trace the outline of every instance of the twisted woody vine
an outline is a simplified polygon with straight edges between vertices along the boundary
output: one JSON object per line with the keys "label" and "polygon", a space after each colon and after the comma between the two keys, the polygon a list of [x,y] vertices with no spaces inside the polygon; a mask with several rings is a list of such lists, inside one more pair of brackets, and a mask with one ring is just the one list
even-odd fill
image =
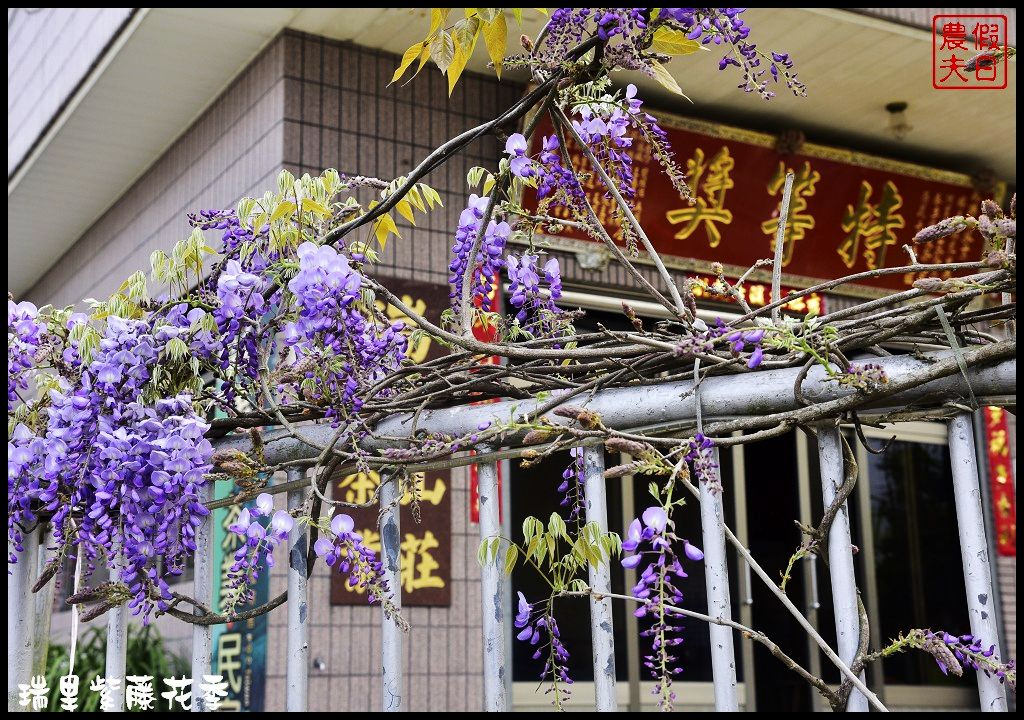
{"label": "twisted woody vine", "polygon": [[[619,599],[644,618],[645,661],[662,708],[672,709],[686,622],[726,622],[686,609],[687,569],[704,558],[695,540],[676,534],[701,485],[723,494],[714,451],[840,418],[858,424],[857,409],[918,384],[1014,356],[1015,210],[986,200],[974,216],[956,216],[918,232],[914,245],[966,231],[984,236],[985,256],[941,265],[922,264],[909,244],[900,263],[796,291],[789,299],[884,274],[920,274],[911,290],[821,316],[781,316],[782,297],[751,310],[740,291],[749,273],[730,283],[719,265],[708,264],[715,283],[702,290],[737,300],[739,318],[708,323],[697,317],[693,280],[669,273],[636,217],[631,147],[645,143],[683,201],[693,203],[684,169],[634,86],[613,84],[617,71],[637,72],[682,95],[668,65],[717,61],[723,81],[769,101],[778,89],[800,96],[807,92],[788,53],[760,47],[740,8],[560,8],[549,11],[508,9],[508,19],[544,11],[544,27],[536,37],[515,38],[503,9],[432,10],[428,35],[404,54],[392,82],[410,83],[431,59],[454,88],[481,36],[496,74],[515,69],[529,76],[532,88],[503,114],[440,145],[403,178],[280,173],[277,187],[232,207],[189,214],[192,234],[130,277],[109,298],[61,308],[8,300],[8,563],[20,563],[24,537],[44,522],[54,529],[38,592],[68,557],[78,557],[83,589],[72,598],[92,618],[124,602],[145,622],[164,613],[189,623],[218,624],[270,612],[286,597],[240,611],[255,580],[273,562],[273,550],[298,522],[310,530],[309,573],[322,560],[406,628],[380,560],[344,513],[334,514],[324,490],[339,472],[389,472],[412,492],[414,472],[482,461],[495,446],[529,467],[556,452],[572,452],[564,475],[549,479],[564,497],[560,513],[525,520],[521,534],[484,540],[479,561],[531,568],[546,580],[547,595],[516,599],[517,640],[529,645],[554,707],[561,709],[572,690],[567,648],[559,634],[560,600],[589,593],[587,567],[612,561],[637,570],[639,582]],[[595,390],[793,368],[817,367],[848,390],[841,404],[805,401],[798,412],[708,422],[688,431],[611,430],[585,403]],[[373,271],[389,244],[415,242],[415,226],[442,203],[425,178],[472,142],[487,134],[499,139],[503,156],[469,173],[466,205],[451,233],[450,306],[436,325],[406,306]],[[668,320],[649,322],[624,303],[631,330],[575,332],[581,312],[564,308],[559,262],[538,239],[568,225],[584,230],[622,265],[637,290],[662,307]],[[245,540],[233,559],[225,614],[214,613],[168,585],[195,553],[197,529],[214,506],[252,502],[230,529]],[[944,673],[982,672],[1015,686],[1015,662],[995,656],[992,641],[951,628],[908,628],[885,648],[860,647],[851,671],[905,650],[930,653]],[[651,478],[647,506],[620,537],[585,521],[582,446],[601,446],[632,459],[605,471],[607,480],[639,474]],[[535,411],[455,437],[423,432],[384,450],[376,426],[385,417],[494,398],[539,398]],[[885,343],[949,347],[956,358],[933,362],[909,381],[891,382],[880,365],[847,358],[886,354]],[[767,634],[728,620],[728,625],[765,646],[837,709],[845,707],[852,681],[833,688],[781,652]],[[294,510],[276,509],[272,474],[295,466],[310,470],[306,503]],[[265,444],[278,437],[295,437],[317,448],[314,459],[271,465],[264,460]],[[601,225],[582,185],[595,178],[616,204],[611,226]],[[816,527],[803,527],[793,557],[821,549],[835,505]],[[413,365],[408,348],[423,334],[448,349],[443,357]],[[242,492],[224,501],[210,501],[214,483],[238,484]],[[494,283],[507,283],[507,314],[490,304]],[[319,443],[303,434],[312,423],[331,427],[331,442]],[[248,436],[247,451],[217,449],[219,439]],[[497,328],[496,340],[478,340],[471,330],[479,322]],[[108,583],[88,584],[98,566],[115,568]],[[540,117],[549,119],[555,132],[532,143]],[[580,149],[587,166],[571,163],[568,146]],[[384,306],[398,307],[406,320],[391,322]],[[539,198],[535,209],[522,206],[524,191]],[[502,364],[480,364],[480,356],[498,356]],[[396,216],[414,229],[404,238]],[[784,579],[771,588],[784,597]]]}

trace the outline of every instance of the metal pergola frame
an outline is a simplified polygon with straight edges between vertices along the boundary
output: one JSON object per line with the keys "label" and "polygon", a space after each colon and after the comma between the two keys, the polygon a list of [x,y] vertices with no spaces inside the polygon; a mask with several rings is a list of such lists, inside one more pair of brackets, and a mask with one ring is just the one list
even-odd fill
{"label": "metal pergola frame", "polygon": [[[783,414],[802,408],[794,387],[801,370],[792,368],[704,378],[697,387],[692,380],[605,390],[571,401],[598,414],[607,427],[621,430],[682,424],[726,418]],[[948,440],[971,633],[998,645],[994,590],[972,418],[967,409],[955,409],[948,423]],[[784,593],[779,598],[834,665],[853,683],[848,710],[886,709],[850,667],[858,648],[859,620],[848,511],[845,503],[829,530],[829,568],[837,632],[834,651]],[[32,670],[33,654],[47,638],[38,614],[46,611],[30,595],[40,569],[40,546],[46,527],[25,536],[25,551],[8,579],[9,709],[17,709],[18,684],[27,682]],[[289,537],[287,664],[287,711],[308,711],[309,648],[306,526],[297,522]],[[459,437],[474,433],[482,422],[506,423],[531,413],[542,401],[520,400],[422,411],[418,416],[396,415],[380,423],[368,448],[384,448],[383,436],[396,446],[423,430]],[[500,567],[492,561],[481,569],[483,636],[483,711],[493,712],[509,710],[507,652],[509,615]],[[877,410],[909,407],[937,409],[967,398],[1016,398],[1016,365],[1012,359],[934,380],[885,399]],[[721,495],[701,486],[700,498],[708,613],[713,620],[732,622],[726,544],[736,543],[746,567],[771,584],[771,580],[725,525]],[[617,711],[612,614],[608,563],[589,567],[596,710]],[[715,709],[734,712],[738,707],[733,627],[713,622],[710,626]],[[269,465],[317,457],[335,431],[325,424],[301,427],[301,438],[286,432],[267,433],[262,455]],[[384,476],[380,495],[382,558],[391,588],[400,587],[398,479]],[[382,613],[382,708],[387,712],[404,710],[401,658],[403,632]],[[585,518],[607,532],[606,484],[602,446],[584,445]],[[838,426],[819,425],[819,456],[824,506],[829,506],[843,477],[843,459]],[[478,463],[481,541],[501,534],[496,461]],[[213,594],[211,513],[196,537],[195,600],[210,606]],[[108,612],[107,677],[125,679],[127,610],[124,606]],[[905,381],[935,362],[952,358],[949,351],[923,356],[898,355],[877,359],[891,382]],[[803,397],[815,403],[838,401],[858,391],[832,382],[818,366],[802,382]],[[192,675],[194,688],[211,669],[211,626],[195,624],[193,631]],[[980,710],[1007,711],[1006,690],[997,678],[977,673]],[[301,507],[307,493],[306,469],[291,465],[286,483],[275,490],[288,493],[288,508]],[[249,437],[235,436],[216,441],[217,448],[252,449]],[[501,439],[504,448],[520,445],[521,434],[511,432]],[[193,692],[192,711],[206,711],[200,692]],[[567,424],[572,420],[551,414],[545,417],[554,424]],[[481,454],[501,448],[480,446]]]}

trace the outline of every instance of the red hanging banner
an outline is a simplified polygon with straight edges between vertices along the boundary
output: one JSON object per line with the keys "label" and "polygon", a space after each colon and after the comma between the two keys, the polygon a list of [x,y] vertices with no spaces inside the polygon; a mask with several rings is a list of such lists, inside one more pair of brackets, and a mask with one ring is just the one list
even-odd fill
{"label": "red hanging banner", "polygon": [[[478,471],[477,464],[469,465],[469,483],[470,495],[469,499],[470,513],[470,522],[479,524],[479,494]],[[498,337],[496,325],[482,323],[482,316],[478,314],[474,318],[473,334],[476,339],[488,343],[496,341]],[[500,274],[495,276],[491,284],[490,307],[495,310],[500,308],[501,300],[500,284],[501,278]],[[502,462],[496,463],[498,496],[499,520],[501,520],[503,510],[502,503]],[[478,359],[479,364],[488,365],[500,365],[500,358],[496,356],[483,356]],[[478,297],[474,304],[479,308],[482,303]]]}
{"label": "red hanging banner", "polygon": [[999,555],[1016,557],[1015,483],[1009,445],[1009,428],[1005,409],[989,406],[984,409],[986,446],[996,538],[996,547]]}

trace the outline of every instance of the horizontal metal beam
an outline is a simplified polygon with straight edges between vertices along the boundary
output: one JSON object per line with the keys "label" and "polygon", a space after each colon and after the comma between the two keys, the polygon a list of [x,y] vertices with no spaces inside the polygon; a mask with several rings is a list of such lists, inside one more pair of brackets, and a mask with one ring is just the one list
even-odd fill
{"label": "horizontal metal beam", "polygon": [[[604,390],[590,397],[572,398],[567,404],[583,406],[601,416],[605,425],[615,429],[629,429],[694,419],[696,411],[692,380]],[[774,414],[802,408],[793,390],[800,372],[799,368],[780,369],[703,378],[701,389],[703,396],[715,399],[704,412],[704,422],[717,418]],[[422,411],[414,421],[413,414],[399,414],[386,419],[377,426],[378,435],[393,439],[366,438],[365,447],[373,449],[396,444],[395,438],[409,438],[414,430],[446,434],[457,437],[478,433],[482,423],[504,423],[528,415],[546,400],[516,400],[469,406],[460,406]],[[968,397],[963,376],[958,373],[913,388],[903,393],[885,399],[885,407],[902,407],[912,404],[925,403],[936,406],[961,397]],[[968,369],[968,379],[976,396],[1016,395],[1016,365],[1012,359],[986,367]],[[264,460],[272,464],[319,455],[318,449],[283,430],[266,434],[264,441]],[[810,370],[801,386],[805,400],[816,403],[839,399],[859,392],[828,378],[823,368],[818,365]],[[915,357],[902,355],[871,359],[882,366],[891,382],[906,380],[929,367],[932,363]],[[303,437],[318,445],[327,446],[336,432],[329,424],[300,426]],[[251,441],[247,434],[218,439],[217,447],[251,451]],[[948,351],[925,355],[931,361],[951,358]],[[553,415],[547,415],[552,424],[568,424],[573,420]],[[504,437],[504,444],[513,444],[515,437]]]}

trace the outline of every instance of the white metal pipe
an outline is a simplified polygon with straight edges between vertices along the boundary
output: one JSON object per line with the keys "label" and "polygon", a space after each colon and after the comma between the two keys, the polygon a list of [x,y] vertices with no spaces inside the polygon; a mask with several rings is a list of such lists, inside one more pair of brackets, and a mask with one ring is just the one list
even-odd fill
{"label": "white metal pipe", "polygon": [[[193,596],[199,603],[212,608],[213,600],[213,523],[214,513],[209,513],[202,521],[196,531],[195,539],[196,549],[194,557],[194,581]],[[208,710],[203,693],[198,691],[205,675],[211,675],[212,649],[212,625],[192,624],[192,685],[193,691],[191,708],[192,712],[204,712]],[[205,503],[212,498],[213,483],[211,479],[200,491],[201,499]],[[197,608],[195,614],[202,614]]]}
{"label": "white metal pipe", "polygon": [[[596,703],[596,711],[601,712],[616,712],[618,708],[616,696],[616,677],[612,605],[611,598],[606,596],[598,598],[591,594],[590,602],[592,649]],[[587,524],[596,523],[602,535],[607,533],[608,529],[604,450],[602,446],[580,448],[583,455],[585,514]],[[606,560],[596,566],[589,564],[589,583],[594,594],[611,593],[610,566]]]}
{"label": "white metal pipe", "polygon": [[[860,622],[848,503],[844,502],[832,522],[827,539],[830,577],[837,639],[837,653],[844,663],[851,665],[859,648]],[[834,424],[823,425],[818,428],[818,449],[824,508],[829,508],[833,503],[844,480],[844,463],[840,432]],[[847,706],[848,712],[869,712],[867,697],[855,689],[850,695]],[[863,681],[866,675],[861,671],[860,677]]]}
{"label": "white metal pipe", "polygon": [[[287,656],[286,667],[286,708],[288,712],[308,712],[309,656],[309,618],[307,576],[308,525],[295,521],[289,533],[288,594]],[[288,510],[296,510],[303,507],[307,492],[305,487],[288,492]],[[288,469],[288,482],[300,480],[304,477],[303,469]]]}
{"label": "white metal pipe", "polygon": [[[384,572],[396,609],[401,609],[401,563],[400,498],[399,475],[382,475],[380,494],[381,513],[379,523],[381,543],[381,556]],[[387,617],[382,610],[382,709],[386,712],[401,712],[403,708],[402,649],[402,632],[395,621]]]}
{"label": "white metal pipe", "polygon": [[[603,390],[586,399],[575,398],[569,403],[582,405],[601,416],[606,426],[617,429],[635,428],[692,419],[696,416],[695,395],[691,379],[677,382]],[[704,421],[715,418],[760,415],[790,411],[802,407],[794,395],[794,383],[801,371],[798,367],[702,378],[702,395],[715,400],[704,413]],[[482,423],[503,423],[523,417],[551,398],[540,400],[513,400],[477,405],[425,410],[414,420],[412,414],[399,414],[386,419],[376,427],[378,437],[367,437],[366,448],[378,448],[396,444],[394,438],[407,438],[416,429],[458,437],[477,433]],[[968,368],[968,378],[977,396],[1016,395],[1016,364],[1011,359],[984,368]],[[965,380],[959,373],[915,387],[883,401],[887,408],[934,400],[940,404],[962,394]],[[265,462],[272,464],[309,456],[315,449],[284,430],[266,434],[264,452]],[[837,399],[860,392],[829,379],[821,366],[814,366],[801,386],[806,400],[816,403]],[[891,382],[897,382],[930,367],[930,363],[911,356],[890,356],[872,360],[882,366]],[[335,432],[329,424],[302,426],[301,433],[310,440],[327,446]],[[241,436],[219,439],[217,447],[251,451],[251,439]],[[556,425],[574,422],[568,418],[549,413],[547,420]],[[929,359],[948,359],[949,353],[929,353]],[[504,440],[512,445],[518,436],[511,432]]]}
{"label": "white metal pipe", "polygon": [[[127,631],[129,611],[125,602],[107,611],[107,637],[105,671],[106,682],[110,695],[110,703],[104,710],[111,712],[125,712],[125,687],[127,648]],[[120,571],[123,565],[123,561],[119,555],[114,561],[112,567],[114,579],[120,579]],[[198,688],[194,688],[193,695],[198,692]]]}
{"label": "white metal pipe", "polygon": [[[722,492],[711,491],[707,482],[699,482],[702,532],[708,615],[726,620],[731,620],[731,604],[725,535],[724,530],[725,525]],[[738,712],[736,669],[732,627],[716,624],[709,624],[715,704],[715,712]],[[714,451],[714,475],[719,475],[719,457],[717,447]]]}
{"label": "white metal pipe", "polygon": [[[500,556],[481,567],[482,585],[481,591],[482,605],[483,647],[484,712],[503,712],[507,710],[505,676],[508,671],[506,666],[504,607],[502,603],[501,572],[504,557]],[[481,542],[501,535],[497,471],[495,463],[482,463],[477,466],[479,517]],[[480,452],[488,452],[487,448],[481,447]]]}
{"label": "white metal pipe", "polygon": [[8,587],[8,711],[24,711],[19,702],[19,684],[28,684],[32,673],[34,638],[36,625],[35,606],[30,590],[36,581],[39,551],[39,530],[23,533],[23,549],[13,567],[9,566]]}
{"label": "white metal pipe", "polygon": [[[982,509],[980,483],[971,414],[959,413],[948,422],[948,435],[956,510],[971,632],[987,646],[996,645],[996,656],[1001,657],[994,605],[998,601],[994,591],[984,518]],[[982,711],[1007,712],[1007,701],[1005,688],[996,677],[976,672]]]}

